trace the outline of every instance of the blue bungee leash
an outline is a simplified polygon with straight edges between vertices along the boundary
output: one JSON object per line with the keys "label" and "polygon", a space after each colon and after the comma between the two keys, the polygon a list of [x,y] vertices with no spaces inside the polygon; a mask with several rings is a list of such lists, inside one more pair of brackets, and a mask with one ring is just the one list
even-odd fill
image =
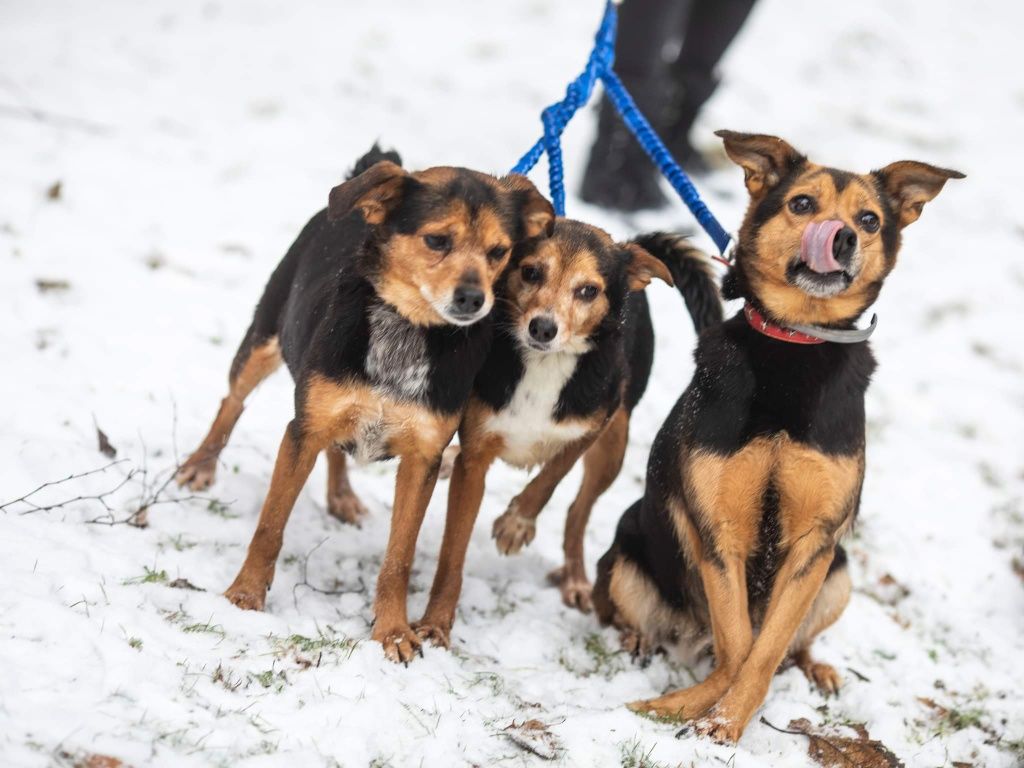
{"label": "blue bungee leash", "polygon": [[617,6],[621,0],[609,0],[595,40],[595,44],[582,73],[567,87],[564,99],[549,106],[542,113],[543,135],[515,165],[510,172],[526,176],[546,151],[548,158],[550,192],[556,215],[565,216],[565,195],[563,162],[560,138],[566,126],[580,108],[588,102],[598,79],[604,86],[606,95],[647,154],[666,178],[722,254],[720,261],[730,265],[736,241],[721,225],[705,204],[688,176],[679,165],[637,105],[613,69],[617,22]]}

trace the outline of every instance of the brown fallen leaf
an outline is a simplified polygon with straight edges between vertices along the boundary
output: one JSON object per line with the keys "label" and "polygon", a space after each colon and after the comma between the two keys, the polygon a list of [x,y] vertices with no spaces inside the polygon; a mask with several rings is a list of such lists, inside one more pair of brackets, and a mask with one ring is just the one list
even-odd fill
{"label": "brown fallen leaf", "polygon": [[910,589],[899,581],[889,573],[884,573],[874,585],[868,586],[862,591],[867,595],[881,604],[891,607],[895,607],[911,593]]}
{"label": "brown fallen leaf", "polygon": [[789,730],[778,728],[762,717],[761,722],[782,733],[805,736],[809,739],[808,754],[817,764],[826,768],[902,768],[904,763],[883,744],[879,741],[871,739],[865,725],[860,723],[849,725],[854,735],[844,735],[836,729],[812,725],[806,718],[792,720],[789,724]]}
{"label": "brown fallen leaf", "polygon": [[117,450],[111,443],[105,432],[97,425],[96,430],[97,434],[99,451],[104,455],[111,459],[115,458],[117,454]]}
{"label": "brown fallen leaf", "polygon": [[127,764],[117,758],[106,755],[83,753],[73,753],[66,751],[60,751],[57,755],[62,765],[69,765],[73,768],[128,768]]}
{"label": "brown fallen leaf", "polygon": [[167,583],[167,586],[172,588],[189,590],[192,591],[205,591],[205,590],[194,585],[188,580],[184,578],[177,578]]}
{"label": "brown fallen leaf", "polygon": [[917,700],[926,707],[933,710],[941,717],[946,716],[949,712],[948,708],[941,705],[929,697],[918,696]]}
{"label": "brown fallen leaf", "polygon": [[547,725],[537,719],[530,719],[518,724],[514,720],[502,730],[504,735],[521,748],[545,760],[555,760],[564,752],[564,748],[557,736],[549,731]]}
{"label": "brown fallen leaf", "polygon": [[51,185],[47,190],[46,195],[49,200],[54,201],[61,199],[62,193],[62,183],[59,179]]}
{"label": "brown fallen leaf", "polygon": [[63,292],[69,290],[71,286],[69,281],[63,279],[37,278],[35,282],[38,291],[43,294],[54,292]]}

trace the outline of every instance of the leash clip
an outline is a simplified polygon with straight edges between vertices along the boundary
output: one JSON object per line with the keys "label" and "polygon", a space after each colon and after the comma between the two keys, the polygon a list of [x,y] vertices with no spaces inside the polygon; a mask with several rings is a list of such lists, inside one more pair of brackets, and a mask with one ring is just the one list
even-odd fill
{"label": "leash clip", "polygon": [[723,251],[721,256],[715,255],[711,257],[728,268],[730,268],[734,265],[736,252],[738,247],[738,237],[736,233],[730,233],[729,238]]}

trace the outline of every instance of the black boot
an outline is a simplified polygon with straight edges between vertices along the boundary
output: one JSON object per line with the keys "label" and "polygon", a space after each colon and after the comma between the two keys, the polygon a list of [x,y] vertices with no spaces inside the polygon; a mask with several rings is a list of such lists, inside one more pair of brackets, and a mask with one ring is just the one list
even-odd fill
{"label": "black boot", "polygon": [[697,176],[707,175],[712,169],[701,153],[694,148],[689,139],[689,134],[702,106],[713,93],[718,83],[714,76],[705,72],[690,72],[682,75],[675,83],[675,92],[670,99],[664,117],[663,140],[675,159],[689,174]]}
{"label": "black boot", "polygon": [[706,161],[693,147],[689,139],[689,133],[702,107],[715,91],[719,81],[715,71],[719,61],[747,18],[754,4],[754,0],[692,0],[681,47],[676,61],[669,65],[670,77],[675,89],[663,114],[665,129],[664,139],[678,162],[689,172],[697,176],[710,170]]}
{"label": "black boot", "polygon": [[580,191],[581,200],[604,208],[627,212],[661,208],[668,202],[660,187],[660,174],[606,97],[602,97],[599,114],[597,135],[591,150]]}

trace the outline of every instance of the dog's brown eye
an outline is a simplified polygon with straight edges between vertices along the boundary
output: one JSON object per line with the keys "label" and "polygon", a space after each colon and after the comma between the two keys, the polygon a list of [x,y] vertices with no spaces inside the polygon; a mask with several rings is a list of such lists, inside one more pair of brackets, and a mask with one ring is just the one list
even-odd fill
{"label": "dog's brown eye", "polygon": [[813,212],[815,205],[814,200],[810,197],[806,195],[798,195],[791,199],[788,204],[791,211],[796,214],[805,214]]}
{"label": "dog's brown eye", "polygon": [[880,227],[880,222],[878,217],[875,213],[868,211],[863,211],[858,215],[858,220],[861,228],[870,233],[874,233],[878,231]]}
{"label": "dog's brown eye", "polygon": [[506,255],[509,249],[505,246],[496,246],[487,251],[487,258],[492,261],[499,261]]}
{"label": "dog's brown eye", "polygon": [[525,283],[534,284],[541,283],[543,275],[541,270],[533,266],[527,265],[522,267],[520,271],[522,279]]}
{"label": "dog's brown eye", "polygon": [[450,249],[451,245],[451,238],[446,235],[438,235],[425,235],[423,239],[428,248],[437,251],[446,251]]}
{"label": "dog's brown eye", "polygon": [[598,286],[591,284],[587,284],[582,286],[577,287],[574,292],[575,297],[580,300],[586,302],[592,302],[597,296],[599,291]]}

